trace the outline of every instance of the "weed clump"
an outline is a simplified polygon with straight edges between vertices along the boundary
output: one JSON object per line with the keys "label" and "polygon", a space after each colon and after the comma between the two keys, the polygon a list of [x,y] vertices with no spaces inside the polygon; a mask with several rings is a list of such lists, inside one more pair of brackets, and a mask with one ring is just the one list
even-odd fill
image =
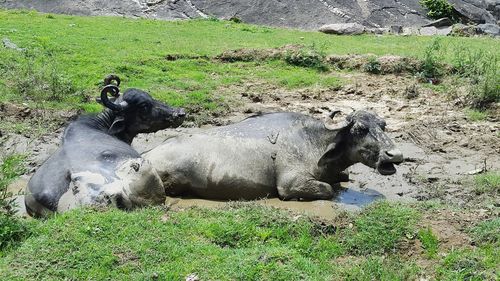
{"label": "weed clump", "polygon": [[313,46],[306,48],[301,48],[297,50],[287,50],[284,55],[284,59],[288,64],[303,67],[311,68],[315,69],[319,71],[327,71],[328,67],[325,61],[325,56],[324,52],[318,50]]}
{"label": "weed clump", "polygon": [[481,50],[472,51],[464,48],[460,48],[455,51],[453,62],[454,71],[460,76],[469,80],[470,84],[470,89],[468,95],[468,102],[473,108],[480,109],[486,109],[491,103],[500,102],[500,64],[497,55]]}
{"label": "weed clump", "polygon": [[489,220],[483,221],[478,224],[470,230],[470,232],[476,243],[482,243],[480,244],[489,243],[500,243],[500,232],[498,231],[500,228],[500,218],[494,218]]}
{"label": "weed clump", "polygon": [[372,56],[368,58],[368,62],[365,64],[363,68],[365,72],[371,73],[374,74],[380,74],[381,72],[381,65],[377,58],[373,56]]}
{"label": "weed clump", "polygon": [[417,75],[421,81],[425,82],[429,82],[435,84],[438,80],[444,73],[444,65],[440,62],[442,57],[441,52],[442,45],[439,38],[436,38],[432,43],[427,46],[425,50],[423,60],[420,67],[420,72],[417,73]]}
{"label": "weed clump", "polygon": [[453,20],[455,20],[454,9],[453,7],[448,1],[444,0],[420,0],[420,4],[428,10],[427,15],[429,18],[436,19],[447,17]]}
{"label": "weed clump", "polygon": [[72,82],[66,75],[61,72],[59,67],[53,60],[50,55],[43,51],[35,50],[26,50],[22,52],[4,52],[0,57],[5,59],[0,68],[0,73],[4,78],[4,83],[9,91],[19,97],[36,102],[42,102],[46,101],[61,102],[73,97],[78,97],[80,93],[75,88]]}
{"label": "weed clump", "polygon": [[468,109],[466,112],[467,118],[472,121],[474,122],[481,121],[485,120],[488,116],[488,113],[486,112],[473,109]]}
{"label": "weed clump", "polygon": [[8,185],[16,178],[25,171],[23,164],[25,157],[18,155],[13,155],[11,156],[5,157],[0,165],[0,250],[16,243],[26,236],[28,232],[23,222],[15,216],[15,208],[16,208],[12,193],[7,190]]}
{"label": "weed clump", "polygon": [[432,258],[436,256],[438,251],[439,243],[439,241],[437,237],[432,231],[430,228],[426,228],[428,229],[423,229],[419,230],[418,235],[418,237],[420,241],[428,256]]}
{"label": "weed clump", "polygon": [[483,174],[477,175],[474,178],[475,185],[474,188],[475,193],[479,195],[481,194],[488,193],[495,195],[500,193],[500,173],[498,172],[488,172]]}

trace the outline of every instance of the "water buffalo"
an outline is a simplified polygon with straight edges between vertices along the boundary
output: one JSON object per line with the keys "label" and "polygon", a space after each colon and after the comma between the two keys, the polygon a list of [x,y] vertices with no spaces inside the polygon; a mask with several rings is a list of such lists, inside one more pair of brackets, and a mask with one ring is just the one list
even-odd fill
{"label": "water buffalo", "polygon": [[345,180],[344,169],[358,162],[377,169],[380,174],[389,175],[396,172],[394,165],[403,162],[403,155],[384,132],[386,124],[384,120],[373,113],[361,110],[348,115],[343,125],[336,128],[327,128],[324,123],[311,117],[296,113],[273,113],[251,117],[235,124],[204,130],[179,132],[171,136],[161,145],[144,154],[144,158],[150,161],[162,179],[167,194],[172,195],[190,194],[204,198],[237,200],[279,196],[282,200],[300,199],[311,200],[332,198],[334,194],[333,185]]}
{"label": "water buffalo", "polygon": [[[68,125],[63,134],[61,144],[57,151],[47,160],[42,165],[30,179],[25,197],[25,203],[28,213],[33,216],[43,216],[55,212],[62,212],[77,206],[88,205],[107,205],[112,204],[120,208],[130,208],[143,205],[164,203],[165,195],[161,181],[149,162],[144,160],[130,145],[134,137],[139,133],[154,132],[169,127],[177,127],[182,123],[186,114],[182,108],[174,108],[155,100],[147,93],[138,89],[128,89],[120,97],[118,87],[110,84],[104,87],[101,93],[100,100],[106,108],[103,112],[93,116],[82,116]],[[105,84],[113,80],[119,81],[118,77],[107,77]],[[108,99],[108,94],[112,94],[116,99]]]}

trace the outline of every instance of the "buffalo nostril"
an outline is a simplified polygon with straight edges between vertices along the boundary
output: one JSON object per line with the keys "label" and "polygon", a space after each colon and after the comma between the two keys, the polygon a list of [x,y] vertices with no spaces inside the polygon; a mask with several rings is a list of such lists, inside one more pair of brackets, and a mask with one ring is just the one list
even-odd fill
{"label": "buffalo nostril", "polygon": [[181,117],[185,117],[186,116],[186,112],[182,109],[178,111],[177,116]]}
{"label": "buffalo nostril", "polygon": [[403,154],[397,149],[394,149],[390,150],[386,150],[385,153],[390,159],[395,161],[396,162],[402,162],[403,160]]}

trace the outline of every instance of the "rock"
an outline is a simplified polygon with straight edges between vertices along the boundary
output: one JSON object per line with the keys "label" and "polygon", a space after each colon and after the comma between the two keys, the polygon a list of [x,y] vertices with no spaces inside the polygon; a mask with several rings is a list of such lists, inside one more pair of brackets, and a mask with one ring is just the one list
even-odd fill
{"label": "rock", "polygon": [[498,19],[493,16],[487,9],[487,5],[484,0],[448,0],[453,6],[455,14],[462,22],[467,23],[480,23],[478,24],[487,23],[495,23]]}
{"label": "rock", "polygon": [[390,29],[388,28],[368,28],[370,29],[365,29],[365,31],[370,33],[377,34],[384,34],[389,33]]}
{"label": "rock", "polygon": [[476,35],[480,33],[479,28],[478,30],[477,26],[471,25],[467,25],[461,24],[459,23],[452,26],[452,35],[468,37]]}
{"label": "rock", "polygon": [[475,175],[480,174],[484,172],[484,169],[482,168],[478,168],[480,169],[474,169],[476,170],[469,171],[464,174],[468,175]]}
{"label": "rock", "polygon": [[495,36],[500,36],[500,28],[498,25],[494,24],[480,24],[476,26],[478,27],[479,33],[484,34]]}
{"label": "rock", "polygon": [[500,1],[496,0],[485,0],[486,8],[497,20],[500,18]]}
{"label": "rock", "polygon": [[[223,1],[203,0],[186,0],[182,1],[174,0],[68,0],[0,0],[0,7],[8,9],[33,9],[41,12],[61,14],[84,15],[98,15],[152,18],[169,20],[195,18],[205,18],[209,16],[221,19],[230,19],[247,23],[271,26],[297,28],[309,30],[316,30],[323,25],[331,23],[359,22],[366,26],[375,27],[404,26],[420,26],[428,22],[424,8],[415,0],[379,0],[375,1],[361,0],[354,1],[342,0],[322,0],[316,1],[270,0],[227,0]],[[449,0],[455,8],[457,15],[465,22],[488,23],[496,23],[500,18],[500,6],[497,0]]]}
{"label": "rock", "polygon": [[337,24],[330,24],[319,27],[319,31],[325,33],[329,34],[344,35],[358,35],[364,33],[365,29],[365,27],[357,23],[341,23]]}
{"label": "rock", "polygon": [[449,18],[445,17],[431,22],[422,26],[423,27],[428,27],[432,26],[437,27],[443,27],[452,26],[453,24],[453,23]]}
{"label": "rock", "polygon": [[437,28],[433,26],[429,26],[431,27],[422,27],[420,30],[420,35],[430,36],[431,35],[445,35],[445,36],[450,34],[452,30],[452,28],[451,26],[443,28]]}
{"label": "rock", "polygon": [[4,38],[3,37],[2,42],[5,48],[12,49],[18,51],[22,51],[26,50],[24,48],[20,48],[8,38]]}
{"label": "rock", "polygon": [[401,34],[403,31],[403,27],[399,25],[394,25],[390,26],[390,32],[394,34]]}
{"label": "rock", "polygon": [[419,28],[417,27],[403,27],[403,31],[402,35],[419,35]]}

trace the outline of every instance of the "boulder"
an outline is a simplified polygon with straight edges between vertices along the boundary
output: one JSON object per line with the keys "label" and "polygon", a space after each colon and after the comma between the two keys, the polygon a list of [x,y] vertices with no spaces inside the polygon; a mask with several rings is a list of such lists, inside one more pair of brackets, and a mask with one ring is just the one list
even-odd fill
{"label": "boulder", "polygon": [[500,28],[498,25],[494,24],[480,24],[476,26],[478,29],[480,34],[485,34],[495,36],[500,36]]}
{"label": "boulder", "polygon": [[390,32],[394,34],[399,34],[403,33],[403,27],[399,25],[394,25],[390,26]]}
{"label": "boulder", "polygon": [[361,34],[365,32],[365,28],[364,26],[357,23],[342,23],[338,24],[331,24],[325,25],[319,28],[319,31],[325,33],[329,34],[344,35],[357,35]]}
{"label": "boulder", "polygon": [[420,30],[420,35],[430,36],[433,35],[443,35],[445,36],[450,34],[452,30],[452,28],[451,26],[443,28],[437,28],[433,26],[429,26],[431,27],[422,27]]}
{"label": "boulder", "polygon": [[365,31],[370,33],[377,34],[386,34],[390,32],[390,29],[388,28],[368,28],[366,29],[365,30]]}
{"label": "boulder", "polygon": [[421,34],[419,32],[419,27],[405,27],[404,26],[402,35],[408,36],[411,35],[417,35]]}
{"label": "boulder", "polygon": [[476,27],[478,26],[472,25],[456,24],[452,26],[452,35],[457,36],[461,36],[468,37],[476,35],[480,33],[479,29]]}
{"label": "boulder", "polygon": [[453,6],[455,11],[454,11],[456,15],[460,18],[462,22],[469,23],[496,23],[497,19],[487,10],[487,5],[484,0],[448,0]]}
{"label": "boulder", "polygon": [[500,19],[500,1],[496,0],[485,0],[486,8],[488,12],[490,12],[497,21]]}
{"label": "boulder", "polygon": [[445,17],[431,22],[422,26],[423,27],[428,27],[432,26],[437,27],[445,27],[452,26],[453,24],[453,23],[449,18]]}

